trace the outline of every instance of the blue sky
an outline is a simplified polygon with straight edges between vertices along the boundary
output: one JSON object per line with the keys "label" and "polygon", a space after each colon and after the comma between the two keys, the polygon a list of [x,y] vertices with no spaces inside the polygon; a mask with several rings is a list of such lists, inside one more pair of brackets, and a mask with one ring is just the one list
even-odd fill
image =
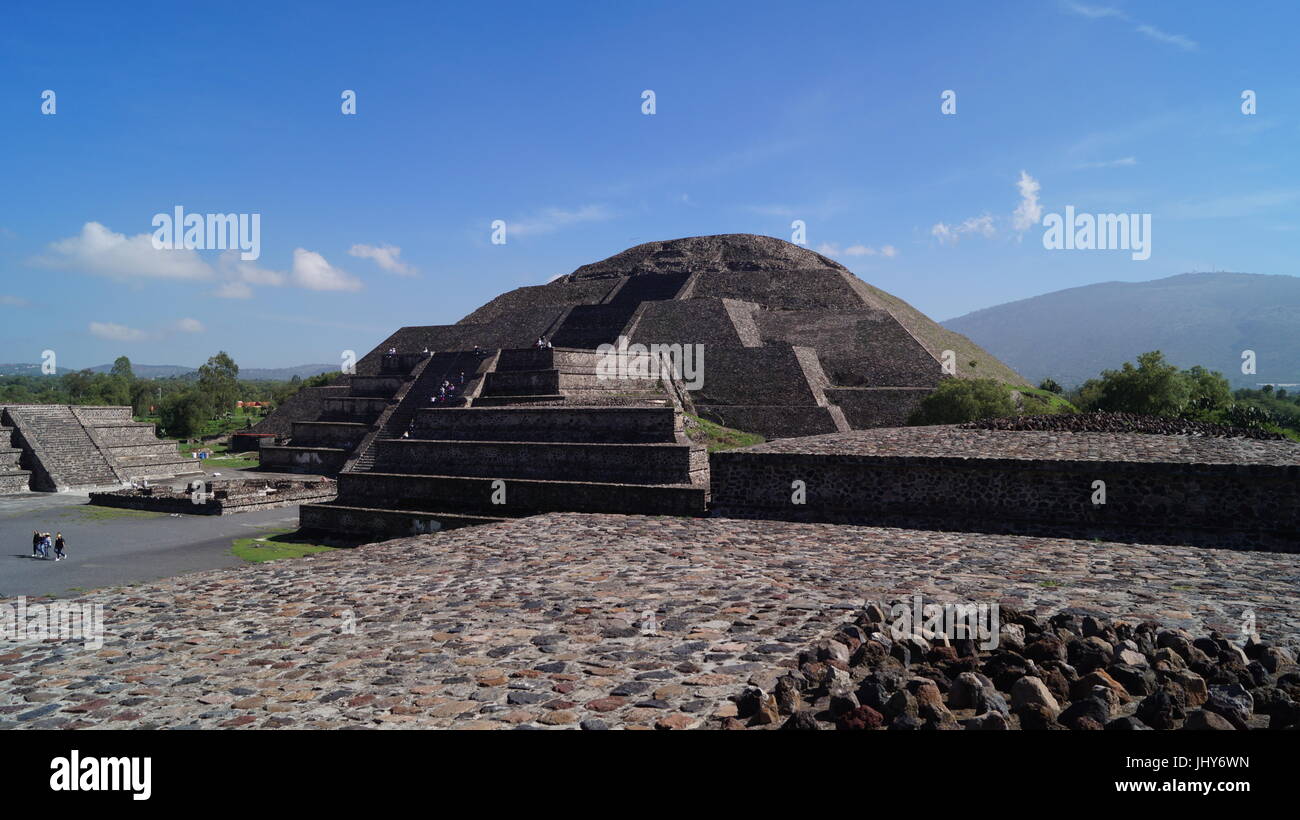
{"label": "blue sky", "polygon": [[[225,4],[219,14],[201,4],[11,3],[0,28],[0,362],[35,362],[48,347],[66,368],[102,364],[123,353],[140,363],[196,365],[221,348],[251,368],[336,361],[345,347],[364,353],[401,325],[452,323],[504,290],[550,279],[642,241],[748,231],[790,239],[793,219],[807,224],[807,243],[939,320],[1007,301],[1094,282],[1148,280],[1199,269],[1295,275],[1300,223],[1300,103],[1293,43],[1300,7],[1288,4],[1046,2],[978,3],[509,3]],[[261,214],[261,256],[242,265],[216,251],[153,250],[151,219],[180,205],[188,212]],[[1037,217],[1069,206],[1088,213],[1152,213],[1152,257],[1137,262],[1125,251],[1048,252]],[[494,219],[507,221],[507,244],[490,242]],[[356,116],[340,112],[345,88],[357,93]],[[941,114],[941,93],[956,91],[956,115]],[[1257,92],[1257,114],[1240,111],[1245,88]],[[40,113],[45,89],[55,91],[56,114]],[[656,113],[641,114],[645,89],[655,91]]]}

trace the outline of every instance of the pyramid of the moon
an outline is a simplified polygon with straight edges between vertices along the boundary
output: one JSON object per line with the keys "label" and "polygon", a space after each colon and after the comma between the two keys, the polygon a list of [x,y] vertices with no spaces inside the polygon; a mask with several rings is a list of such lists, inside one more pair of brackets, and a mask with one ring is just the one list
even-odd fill
{"label": "pyramid of the moon", "polygon": [[[556,347],[592,350],[626,336],[630,344],[703,344],[702,385],[688,394],[695,413],[728,426],[776,438],[903,424],[918,402],[945,377],[942,364],[947,350],[958,377],[991,378],[1017,385],[1026,383],[1018,374],[960,334],[946,330],[902,300],[865,283],[840,264],[805,248],[767,236],[729,234],[644,243],[541,285],[518,288],[498,296],[453,325],[415,326],[398,329],[356,364],[362,378],[380,375],[383,355],[394,347],[400,354],[529,348],[543,335]],[[313,412],[306,397],[300,411],[279,412],[261,430],[287,435],[291,421]]]}

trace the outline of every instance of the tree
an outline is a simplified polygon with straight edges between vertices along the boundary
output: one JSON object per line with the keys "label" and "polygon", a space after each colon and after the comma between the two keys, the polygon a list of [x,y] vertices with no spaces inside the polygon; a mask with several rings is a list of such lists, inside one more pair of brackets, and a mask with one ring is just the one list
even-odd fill
{"label": "tree", "polygon": [[1137,356],[1137,367],[1126,361],[1120,370],[1104,370],[1099,379],[1087,380],[1080,390],[1080,401],[1085,411],[1125,412],[1161,416],[1177,416],[1188,402],[1191,395],[1191,381],[1173,365],[1166,362],[1161,351],[1151,351]]}
{"label": "tree", "polygon": [[212,411],[218,415],[230,412],[238,399],[239,387],[237,379],[239,367],[226,352],[221,351],[199,368],[199,390],[207,400]]}
{"label": "tree", "polygon": [[1064,392],[1063,388],[1051,378],[1046,378],[1039,384],[1039,389],[1040,389],[1060,395]]}
{"label": "tree", "polygon": [[1214,414],[1229,408],[1233,401],[1229,382],[1221,373],[1209,371],[1198,365],[1181,373],[1188,383],[1189,395],[1187,403],[1182,412],[1184,416],[1201,420],[1213,420]]}
{"label": "tree", "polygon": [[174,394],[165,399],[159,409],[160,425],[168,436],[182,438],[194,436],[200,431],[209,414],[207,399],[193,390]]}
{"label": "tree", "polygon": [[935,391],[922,400],[918,408],[907,421],[912,425],[957,424],[985,418],[1011,416],[1015,415],[1017,411],[1008,387],[992,379],[969,379],[949,378],[941,381]]}
{"label": "tree", "polygon": [[123,378],[129,382],[134,380],[134,376],[131,363],[128,357],[124,356],[120,356],[115,360],[110,372],[111,375]]}

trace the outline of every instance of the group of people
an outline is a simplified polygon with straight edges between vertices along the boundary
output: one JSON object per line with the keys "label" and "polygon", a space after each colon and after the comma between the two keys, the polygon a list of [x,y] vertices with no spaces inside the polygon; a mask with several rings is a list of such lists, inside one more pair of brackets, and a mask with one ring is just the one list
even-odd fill
{"label": "group of people", "polygon": [[535,348],[540,349],[545,349],[552,348],[552,343],[544,336],[539,336],[535,344]]}
{"label": "group of people", "polygon": [[447,402],[455,398],[465,381],[465,376],[462,370],[454,381],[449,379],[444,379],[439,388],[437,395],[431,397],[431,404],[438,404]]}
{"label": "group of people", "polygon": [[55,562],[66,559],[65,548],[65,540],[61,533],[56,533],[52,541],[50,532],[42,533],[38,531],[33,531],[33,558],[49,559],[51,548],[53,549]]}

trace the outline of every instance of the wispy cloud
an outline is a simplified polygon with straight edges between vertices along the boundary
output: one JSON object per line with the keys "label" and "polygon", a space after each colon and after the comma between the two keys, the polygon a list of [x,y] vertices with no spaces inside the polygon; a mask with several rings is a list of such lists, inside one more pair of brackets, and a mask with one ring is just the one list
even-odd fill
{"label": "wispy cloud", "polygon": [[102,339],[121,342],[132,342],[143,341],[149,338],[149,334],[144,331],[116,323],[91,321],[87,327],[91,334]]}
{"label": "wispy cloud", "polygon": [[899,253],[896,247],[891,245],[883,245],[879,249],[861,244],[854,244],[841,249],[839,245],[834,243],[822,243],[816,250],[824,256],[839,257],[865,257],[878,255],[888,258],[896,257]]}
{"label": "wispy cloud", "polygon": [[571,210],[553,207],[544,209],[534,214],[512,221],[507,221],[507,235],[517,237],[537,236],[550,233],[573,225],[610,219],[613,215],[606,206],[593,204],[584,206]]}
{"label": "wispy cloud", "polygon": [[1061,5],[1068,13],[1094,20],[1111,18],[1134,25],[1134,31],[1154,41],[1189,51],[1198,50],[1198,43],[1185,35],[1167,32],[1155,26],[1136,20],[1123,10],[1108,6],[1092,5],[1066,0]]}
{"label": "wispy cloud", "polygon": [[936,223],[931,229],[931,234],[944,244],[955,244],[965,236],[978,234],[990,239],[997,234],[992,215],[986,214],[979,217],[968,218],[958,225],[953,226],[942,222]]}
{"label": "wispy cloud", "polygon": [[372,259],[383,270],[402,276],[414,276],[418,273],[415,268],[400,259],[401,247],[386,244],[377,246],[365,244],[354,244],[349,251],[350,256]]}
{"label": "wispy cloud", "polygon": [[15,296],[4,294],[0,294],[0,306],[21,307],[30,306],[28,300]]}
{"label": "wispy cloud", "polygon": [[1099,169],[1136,166],[1138,163],[1136,157],[1130,156],[1112,160],[1091,162],[1083,163],[1076,167],[1082,169]]}
{"label": "wispy cloud", "polygon": [[1041,186],[1039,182],[1022,170],[1016,185],[1021,197],[1021,201],[1014,212],[1012,218],[1013,229],[1022,234],[1031,227],[1037,225],[1042,216],[1042,209],[1038,200],[1038,196]]}

